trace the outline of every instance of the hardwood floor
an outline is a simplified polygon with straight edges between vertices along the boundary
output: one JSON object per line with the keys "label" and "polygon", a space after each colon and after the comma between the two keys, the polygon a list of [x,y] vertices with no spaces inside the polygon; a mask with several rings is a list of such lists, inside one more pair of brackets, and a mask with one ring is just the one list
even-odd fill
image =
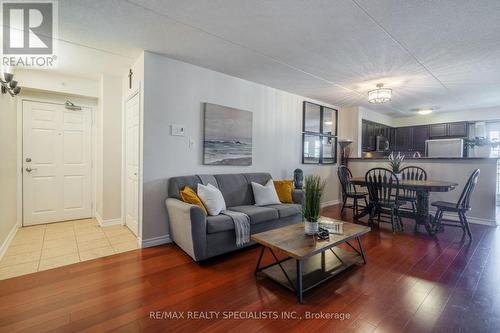
{"label": "hardwood floor", "polygon": [[[423,233],[413,234],[413,223],[407,220],[405,234],[392,235],[387,224],[373,230],[363,238],[369,264],[357,266],[305,294],[304,305],[296,304],[295,294],[264,278],[255,278],[253,273],[259,250],[254,247],[198,265],[174,245],[168,245],[133,251],[6,280],[0,281],[0,332],[107,332],[214,332],[235,331],[242,332],[363,332],[500,332],[500,229],[476,225],[472,225],[474,240],[470,243],[461,240],[461,230],[449,228],[435,239]],[[151,319],[151,311],[179,312],[196,311],[245,311],[246,315],[260,311],[294,311],[299,316],[306,316],[305,312],[332,312],[349,314],[350,318],[345,320],[325,319],[247,319],[218,320],[214,319]],[[339,206],[324,209],[324,215],[339,217]]]}

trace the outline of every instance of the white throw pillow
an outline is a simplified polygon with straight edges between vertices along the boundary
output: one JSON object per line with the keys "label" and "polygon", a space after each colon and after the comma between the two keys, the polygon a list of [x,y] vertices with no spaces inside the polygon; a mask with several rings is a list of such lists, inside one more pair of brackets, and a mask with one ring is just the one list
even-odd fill
{"label": "white throw pillow", "polygon": [[206,186],[202,184],[198,184],[197,193],[200,198],[205,206],[209,215],[219,215],[222,210],[226,210],[226,206],[225,201],[222,194],[219,189],[214,186],[210,184]]}
{"label": "white throw pillow", "polygon": [[279,204],[281,203],[278,196],[272,180],[271,178],[264,186],[255,182],[251,182],[252,187],[256,206],[261,206],[275,204]]}

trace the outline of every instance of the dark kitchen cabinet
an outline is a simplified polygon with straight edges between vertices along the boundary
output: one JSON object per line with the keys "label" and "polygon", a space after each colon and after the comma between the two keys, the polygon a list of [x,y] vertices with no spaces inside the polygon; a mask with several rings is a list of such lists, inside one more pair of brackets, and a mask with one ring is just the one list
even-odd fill
{"label": "dark kitchen cabinet", "polygon": [[362,149],[364,152],[368,145],[368,125],[366,121],[362,121]]}
{"label": "dark kitchen cabinet", "polygon": [[375,126],[376,124],[371,122],[367,122],[367,139],[365,143],[365,146],[366,150],[371,151],[377,150],[376,149],[376,141]]}
{"label": "dark kitchen cabinet", "polygon": [[430,125],[430,137],[433,138],[462,137],[466,137],[468,134],[468,127],[467,122],[457,122],[453,123],[435,124]]}
{"label": "dark kitchen cabinet", "polygon": [[395,129],[395,149],[398,151],[408,151],[412,150],[412,144],[413,128],[411,127],[401,127]]}
{"label": "dark kitchen cabinet", "polygon": [[430,126],[424,125],[422,126],[417,126],[413,127],[413,138],[412,136],[413,145],[412,149],[421,153],[425,153],[425,141],[429,139],[430,138],[429,127]]}
{"label": "dark kitchen cabinet", "polygon": [[375,151],[376,149],[377,136],[383,136],[389,139],[391,132],[392,128],[388,126],[365,120],[362,120],[362,151]]}
{"label": "dark kitchen cabinet", "polygon": [[402,152],[416,152],[425,153],[425,141],[431,139],[441,139],[453,137],[468,137],[468,122],[461,122],[438,124],[413,126],[401,127],[395,128],[365,120],[362,120],[362,145],[363,151],[376,151],[376,136],[383,136],[389,140],[390,146],[390,150]]}
{"label": "dark kitchen cabinet", "polygon": [[422,125],[424,126],[401,127],[395,129],[395,150],[402,152],[406,152],[417,151],[422,153],[425,152],[425,141],[429,139],[429,126]]}
{"label": "dark kitchen cabinet", "polygon": [[448,128],[448,124],[433,124],[429,126],[430,136],[432,138],[446,137],[448,132],[447,130]]}
{"label": "dark kitchen cabinet", "polygon": [[467,122],[460,122],[456,123],[449,123],[448,126],[448,136],[453,137],[466,137],[468,130],[467,132],[468,127]]}

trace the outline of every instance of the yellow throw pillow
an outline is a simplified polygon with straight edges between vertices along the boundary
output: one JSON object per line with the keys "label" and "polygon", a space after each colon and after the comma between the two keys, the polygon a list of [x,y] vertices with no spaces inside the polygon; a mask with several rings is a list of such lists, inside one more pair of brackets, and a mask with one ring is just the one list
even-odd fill
{"label": "yellow throw pillow", "polygon": [[282,204],[283,203],[293,203],[292,195],[293,185],[293,180],[275,180],[277,181],[273,181],[278,197]]}
{"label": "yellow throw pillow", "polygon": [[196,205],[202,208],[206,215],[207,213],[208,215],[206,208],[201,200],[197,194],[194,190],[187,186],[185,186],[183,190],[180,193],[182,200],[187,203]]}

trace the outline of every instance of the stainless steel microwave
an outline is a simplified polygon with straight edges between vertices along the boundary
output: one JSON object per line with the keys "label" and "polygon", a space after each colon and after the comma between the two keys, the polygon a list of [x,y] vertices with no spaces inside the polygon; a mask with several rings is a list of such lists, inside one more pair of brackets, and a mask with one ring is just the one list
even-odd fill
{"label": "stainless steel microwave", "polygon": [[377,136],[376,139],[376,151],[386,151],[390,149],[390,145],[389,141],[386,137],[382,136]]}

